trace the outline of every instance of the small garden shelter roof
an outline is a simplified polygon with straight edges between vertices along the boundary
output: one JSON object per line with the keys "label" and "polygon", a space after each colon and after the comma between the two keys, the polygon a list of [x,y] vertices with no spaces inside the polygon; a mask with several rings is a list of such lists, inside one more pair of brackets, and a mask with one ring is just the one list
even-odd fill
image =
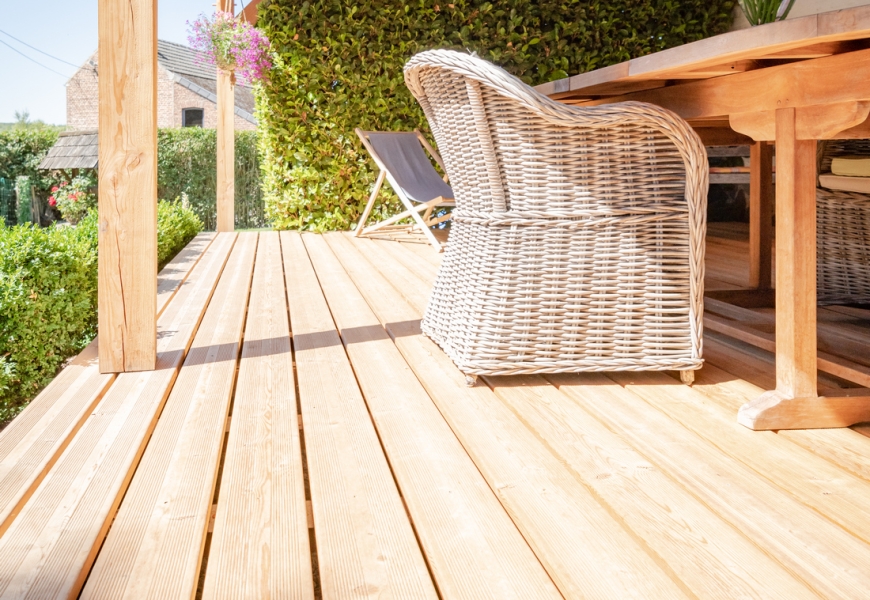
{"label": "small garden shelter roof", "polygon": [[70,131],[60,133],[57,141],[39,165],[38,169],[95,169],[98,164],[98,134],[96,130],[89,130],[85,131]]}

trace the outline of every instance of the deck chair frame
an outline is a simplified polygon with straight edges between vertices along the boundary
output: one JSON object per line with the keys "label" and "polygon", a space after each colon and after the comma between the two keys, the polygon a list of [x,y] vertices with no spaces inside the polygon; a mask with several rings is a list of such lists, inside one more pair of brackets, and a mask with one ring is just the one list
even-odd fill
{"label": "deck chair frame", "polygon": [[[414,202],[407,196],[395,180],[368,139],[369,134],[378,132],[355,128],[356,133],[379,168],[379,173],[372,192],[355,230],[354,236],[357,237],[375,232],[407,231],[414,226],[422,231],[428,242],[439,252],[443,251],[443,246],[433,234],[430,228],[451,218],[451,213],[432,218],[432,214],[435,209],[441,207],[455,207],[454,199],[440,196],[414,206]],[[390,183],[406,210],[394,216],[365,228],[365,226],[385,179]],[[413,131],[424,148],[446,174],[446,168],[440,156],[417,128]],[[395,225],[400,221],[409,217],[414,220],[415,225]],[[445,175],[441,178],[447,183],[448,179]]]}

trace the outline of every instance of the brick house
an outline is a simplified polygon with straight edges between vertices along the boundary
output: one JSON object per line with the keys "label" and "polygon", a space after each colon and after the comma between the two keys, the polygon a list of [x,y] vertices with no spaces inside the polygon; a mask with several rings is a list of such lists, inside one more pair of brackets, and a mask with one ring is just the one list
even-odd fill
{"label": "brick house", "polygon": [[[198,52],[186,46],[162,40],[158,42],[158,128],[174,128],[188,126],[216,127],[216,71],[214,67],[196,62]],[[77,130],[95,130],[98,126],[98,55],[96,51],[67,83],[67,127]],[[235,85],[235,130],[252,130],[256,128],[256,121],[254,117],[254,96],[251,88],[241,85]]]}

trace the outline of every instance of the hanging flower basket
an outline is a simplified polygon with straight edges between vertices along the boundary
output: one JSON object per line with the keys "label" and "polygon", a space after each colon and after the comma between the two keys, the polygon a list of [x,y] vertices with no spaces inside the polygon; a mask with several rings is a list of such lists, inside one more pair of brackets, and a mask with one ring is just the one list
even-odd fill
{"label": "hanging flower basket", "polygon": [[194,23],[188,22],[190,33],[188,39],[192,47],[205,55],[207,63],[215,65],[218,69],[246,83],[264,82],[268,80],[268,74],[272,66],[269,41],[265,34],[246,21],[239,20],[231,13],[218,11],[211,17],[202,14]]}

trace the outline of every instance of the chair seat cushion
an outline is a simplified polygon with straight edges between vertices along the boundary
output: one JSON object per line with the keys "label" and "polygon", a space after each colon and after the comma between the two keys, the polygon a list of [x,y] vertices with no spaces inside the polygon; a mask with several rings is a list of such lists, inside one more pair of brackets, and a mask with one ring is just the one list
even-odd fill
{"label": "chair seat cushion", "polygon": [[851,177],[870,177],[870,156],[850,155],[852,156],[840,156],[832,158],[831,171],[833,175]]}

